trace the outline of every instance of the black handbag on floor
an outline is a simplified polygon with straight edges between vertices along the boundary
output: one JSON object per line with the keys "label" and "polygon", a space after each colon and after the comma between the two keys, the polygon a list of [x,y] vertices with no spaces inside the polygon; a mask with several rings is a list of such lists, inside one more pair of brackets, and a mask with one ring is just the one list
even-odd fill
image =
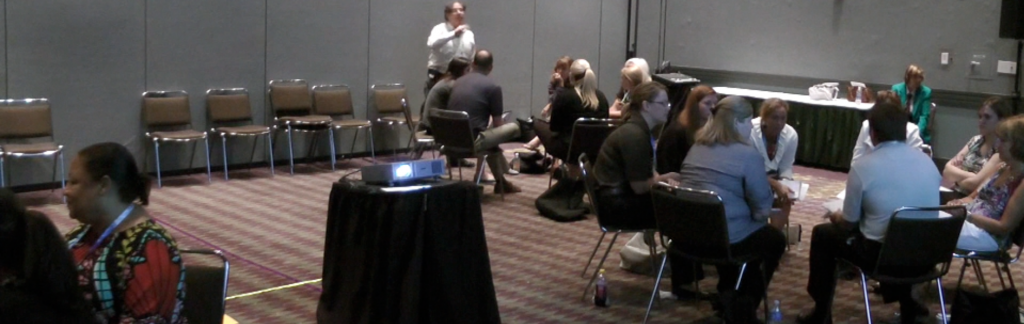
{"label": "black handbag on floor", "polygon": [[1019,312],[1019,298],[1016,289],[1011,288],[993,293],[971,291],[958,289],[952,308],[949,323],[954,324],[979,323],[994,324],[1011,323],[1016,324],[1020,323]]}

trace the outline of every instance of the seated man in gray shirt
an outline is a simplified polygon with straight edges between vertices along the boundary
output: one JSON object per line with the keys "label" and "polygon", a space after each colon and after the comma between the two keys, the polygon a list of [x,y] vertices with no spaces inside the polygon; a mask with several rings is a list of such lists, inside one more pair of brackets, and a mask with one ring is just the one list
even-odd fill
{"label": "seated man in gray shirt", "polygon": [[[475,145],[477,150],[488,150],[496,148],[501,144],[512,140],[520,136],[520,130],[518,125],[514,123],[503,124],[501,117],[503,110],[502,89],[488,76],[493,67],[493,56],[487,50],[481,50],[476,53],[472,65],[472,72],[463,76],[456,81],[452,88],[448,103],[448,109],[467,112],[475,138]],[[496,180],[495,192],[515,193],[520,192],[520,188],[510,183],[505,179],[504,174],[508,169],[508,164],[503,154],[493,154],[487,157],[487,162]]]}
{"label": "seated man in gray shirt", "polygon": [[[879,254],[892,213],[898,208],[905,206],[939,206],[939,196],[937,191],[941,178],[929,157],[907,143],[906,113],[899,105],[879,100],[869,112],[868,120],[871,140],[874,149],[866,153],[852,164],[848,177],[843,211],[828,215],[831,222],[814,227],[811,241],[810,270],[807,289],[815,304],[814,311],[807,317],[799,319],[799,323],[831,323],[830,309],[836,283],[835,271],[837,258],[846,259],[865,269],[872,268]],[[882,286],[883,296],[887,302],[894,299],[900,302],[901,319],[902,323],[913,323],[918,318],[928,315],[928,310],[912,298],[909,285]],[[913,272],[917,269],[901,269]]]}

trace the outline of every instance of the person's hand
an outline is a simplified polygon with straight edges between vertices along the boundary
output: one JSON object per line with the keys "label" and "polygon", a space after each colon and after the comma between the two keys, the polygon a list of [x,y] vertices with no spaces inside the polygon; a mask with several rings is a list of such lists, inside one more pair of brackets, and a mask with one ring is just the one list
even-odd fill
{"label": "person's hand", "polygon": [[466,29],[467,31],[469,26],[464,24],[459,26],[454,29],[455,36],[460,36],[463,34]]}
{"label": "person's hand", "polygon": [[956,199],[948,201],[946,205],[955,206],[961,206],[965,205],[970,202],[968,198],[959,198],[961,199]]}
{"label": "person's hand", "polygon": [[553,73],[551,77],[552,83],[559,87],[563,87],[564,85],[564,81],[561,74],[556,72],[557,73]]}
{"label": "person's hand", "polygon": [[828,217],[831,223],[836,224],[840,223],[843,219],[843,215],[842,211],[838,211],[836,212],[832,212],[828,213]]}
{"label": "person's hand", "polygon": [[621,101],[617,100],[610,106],[609,111],[622,111],[624,107],[624,106]]}
{"label": "person's hand", "polygon": [[795,202],[788,196],[793,193],[792,189],[785,185],[780,182],[776,182],[771,186],[776,196],[776,200],[781,204],[790,204],[791,206]]}
{"label": "person's hand", "polygon": [[681,175],[676,172],[671,172],[659,175],[655,180],[658,182],[664,182],[674,186],[679,186],[681,179]]}

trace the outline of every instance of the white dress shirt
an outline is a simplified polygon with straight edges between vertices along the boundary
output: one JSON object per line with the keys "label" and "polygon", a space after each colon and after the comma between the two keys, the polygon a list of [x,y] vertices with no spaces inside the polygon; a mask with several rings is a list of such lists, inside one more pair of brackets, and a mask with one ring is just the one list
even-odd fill
{"label": "white dress shirt", "polygon": [[752,120],[753,128],[750,137],[750,141],[764,159],[765,171],[776,171],[781,178],[793,179],[793,166],[798,145],[798,135],[794,128],[789,125],[785,125],[778,138],[776,153],[773,160],[768,158],[767,147],[761,127],[761,118],[759,117]]}
{"label": "white dress shirt", "polygon": [[451,60],[457,57],[463,57],[472,60],[475,53],[475,41],[473,32],[466,28],[461,35],[457,37],[454,31],[455,27],[446,22],[434,26],[427,40],[427,45],[430,50],[428,61],[428,68],[442,72],[446,71]]}
{"label": "white dress shirt", "polygon": [[[874,149],[874,147],[871,142],[868,122],[866,119],[862,124],[854,149],[851,165],[862,156]],[[920,131],[917,125],[908,122],[906,125],[906,144],[920,152],[921,147],[924,143],[920,135]]]}
{"label": "white dress shirt", "polygon": [[849,172],[843,210],[845,220],[859,224],[860,229],[865,238],[881,242],[884,238],[893,212],[900,207],[909,206],[939,206],[938,187],[942,178],[928,156],[921,153],[919,149],[898,141],[888,141],[881,144],[853,163]]}

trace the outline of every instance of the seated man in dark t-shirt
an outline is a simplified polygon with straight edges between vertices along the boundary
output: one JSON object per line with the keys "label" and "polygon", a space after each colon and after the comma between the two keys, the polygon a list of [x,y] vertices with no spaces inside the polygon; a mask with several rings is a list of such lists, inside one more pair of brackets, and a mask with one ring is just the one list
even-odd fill
{"label": "seated man in dark t-shirt", "polygon": [[[472,66],[472,72],[456,80],[451,92],[448,103],[448,110],[467,111],[475,139],[476,150],[488,150],[496,148],[502,143],[508,142],[520,136],[520,130],[518,125],[514,123],[502,123],[503,106],[502,89],[488,76],[493,67],[493,56],[487,50],[480,50],[475,55]],[[495,192],[515,193],[520,192],[520,188],[510,183],[505,179],[504,174],[508,169],[508,164],[503,154],[493,154],[487,157],[487,162],[496,180]]]}

